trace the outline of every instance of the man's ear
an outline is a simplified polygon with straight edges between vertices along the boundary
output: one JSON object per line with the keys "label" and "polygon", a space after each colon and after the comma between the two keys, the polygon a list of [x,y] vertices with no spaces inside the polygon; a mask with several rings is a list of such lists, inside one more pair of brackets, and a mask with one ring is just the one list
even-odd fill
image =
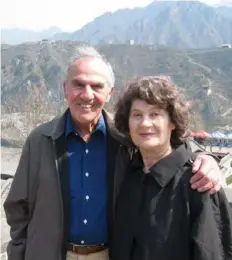
{"label": "man's ear", "polygon": [[64,96],[67,101],[68,94],[67,93],[67,81],[64,81],[63,84]]}
{"label": "man's ear", "polygon": [[112,87],[109,92],[108,95],[106,102],[106,103],[109,102],[110,99],[114,92],[115,88],[113,87]]}

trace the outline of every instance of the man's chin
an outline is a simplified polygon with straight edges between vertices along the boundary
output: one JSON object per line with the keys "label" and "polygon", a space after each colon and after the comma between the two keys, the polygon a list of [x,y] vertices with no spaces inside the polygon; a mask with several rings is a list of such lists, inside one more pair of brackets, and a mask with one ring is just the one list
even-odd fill
{"label": "man's chin", "polygon": [[95,119],[95,117],[89,116],[79,116],[77,119],[77,121],[81,124],[85,124],[92,123]]}
{"label": "man's chin", "polygon": [[94,111],[80,110],[76,111],[78,110],[74,111],[74,113],[72,113],[73,120],[75,120],[78,124],[82,124],[86,125],[91,124],[96,121],[97,122],[99,118],[100,114],[98,112],[100,111]]}
{"label": "man's chin", "polygon": [[77,116],[76,121],[80,124],[92,124],[95,120],[97,123],[98,119],[98,115],[96,113],[86,114],[83,113],[82,115],[78,115],[78,118]]}

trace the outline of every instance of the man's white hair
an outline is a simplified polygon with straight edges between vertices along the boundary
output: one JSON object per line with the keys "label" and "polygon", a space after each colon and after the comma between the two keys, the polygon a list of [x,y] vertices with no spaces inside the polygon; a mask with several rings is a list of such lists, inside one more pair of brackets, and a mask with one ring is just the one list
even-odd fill
{"label": "man's white hair", "polygon": [[115,82],[115,78],[113,70],[111,65],[103,55],[97,51],[94,47],[85,45],[81,45],[76,48],[76,49],[70,60],[68,68],[68,72],[73,63],[77,60],[83,57],[90,57],[97,58],[101,60],[107,65],[109,73],[109,83],[110,87],[114,87]]}

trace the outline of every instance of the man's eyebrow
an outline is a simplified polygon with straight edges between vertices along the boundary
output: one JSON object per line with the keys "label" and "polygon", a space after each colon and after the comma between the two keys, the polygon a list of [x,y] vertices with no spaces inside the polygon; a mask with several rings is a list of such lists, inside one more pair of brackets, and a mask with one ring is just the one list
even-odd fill
{"label": "man's eyebrow", "polygon": [[93,81],[89,80],[85,80],[81,78],[76,77],[74,78],[73,78],[70,80],[74,82],[87,83],[91,85],[103,85],[107,84],[108,81],[103,81],[95,80]]}

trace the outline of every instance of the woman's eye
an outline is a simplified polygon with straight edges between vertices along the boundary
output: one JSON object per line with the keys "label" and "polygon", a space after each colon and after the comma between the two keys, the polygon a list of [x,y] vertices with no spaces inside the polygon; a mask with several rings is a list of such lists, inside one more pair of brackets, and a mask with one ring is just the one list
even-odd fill
{"label": "woman's eye", "polygon": [[159,113],[153,113],[149,116],[154,117],[159,116]]}
{"label": "woman's eye", "polygon": [[133,117],[141,117],[141,114],[133,114]]}

